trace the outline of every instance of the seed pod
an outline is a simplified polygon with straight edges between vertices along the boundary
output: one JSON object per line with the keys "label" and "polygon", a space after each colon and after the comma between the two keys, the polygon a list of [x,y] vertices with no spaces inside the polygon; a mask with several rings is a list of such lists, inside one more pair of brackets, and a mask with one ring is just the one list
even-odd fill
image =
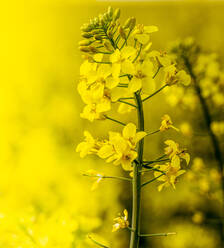
{"label": "seed pod", "polygon": [[120,26],[119,28],[119,32],[120,36],[124,39],[126,39],[126,36],[124,28]]}
{"label": "seed pod", "polygon": [[79,42],[79,46],[87,46],[91,44],[92,42],[91,41],[86,39],[87,40],[83,40]]}
{"label": "seed pod", "polygon": [[93,35],[90,33],[85,32],[81,34],[83,36],[81,37],[87,38],[91,38]]}
{"label": "seed pod", "polygon": [[115,22],[118,18],[119,20],[120,14],[120,10],[118,7],[114,12],[113,17],[113,19]]}

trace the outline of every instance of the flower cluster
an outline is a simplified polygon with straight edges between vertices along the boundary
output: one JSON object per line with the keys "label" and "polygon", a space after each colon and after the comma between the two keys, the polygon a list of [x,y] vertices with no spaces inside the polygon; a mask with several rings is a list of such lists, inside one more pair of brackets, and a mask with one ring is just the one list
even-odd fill
{"label": "flower cluster", "polygon": [[[142,94],[149,95],[155,91],[157,85],[156,76],[161,68],[162,81],[165,85],[170,86],[179,83],[186,85],[190,84],[190,77],[184,70],[178,70],[173,60],[165,53],[159,52],[154,50],[150,50],[152,44],[150,41],[150,34],[159,30],[156,26],[145,26],[141,24],[136,25],[136,21],[133,17],[128,19],[122,27],[119,21],[120,12],[119,9],[114,10],[110,7],[105,14],[101,15],[82,27],[82,35],[85,39],[80,42],[80,51],[85,52],[84,61],[80,68],[80,81],[78,85],[78,91],[81,96],[83,101],[86,105],[80,116],[91,121],[105,119],[105,113],[111,110],[113,103],[119,102],[118,112],[123,113],[129,112],[134,109],[132,100],[133,94],[140,90]],[[124,106],[123,99],[129,98],[130,102]]]}
{"label": "flower cluster", "polygon": [[181,169],[181,159],[185,159],[188,166],[190,160],[190,156],[186,151],[185,149],[180,149],[178,144],[172,140],[168,140],[164,142],[167,146],[165,149],[165,154],[169,157],[170,161],[163,165],[157,165],[153,166],[157,169],[154,173],[155,178],[159,181],[164,182],[158,186],[158,190],[160,191],[164,188],[162,187],[167,187],[171,185],[175,190],[175,184],[178,176],[179,176],[185,173],[185,172],[186,171]]}
{"label": "flower cluster", "polygon": [[76,151],[79,152],[81,157],[85,157],[88,154],[96,154],[101,158],[106,159],[107,163],[113,162],[114,165],[118,165],[121,164],[124,170],[131,171],[132,169],[132,162],[137,158],[137,153],[135,149],[137,144],[143,137],[148,134],[145,132],[136,132],[136,126],[132,123],[128,123],[123,129],[122,133],[114,132],[109,132],[109,140],[98,140],[94,139],[90,133],[86,131],[84,132],[85,140],[86,141],[82,142],[77,146]]}
{"label": "flower cluster", "polygon": [[119,217],[118,217],[114,219],[115,223],[113,226],[112,232],[114,232],[120,229],[123,229],[129,227],[128,215],[128,211],[126,209],[123,211],[124,215],[125,216],[123,216],[119,214]]}
{"label": "flower cluster", "polygon": [[[157,26],[145,26],[142,24],[137,24],[134,17],[128,18],[123,25],[119,22],[120,13],[119,9],[113,10],[110,6],[107,12],[100,15],[81,27],[83,40],[79,43],[80,51],[84,53],[83,57],[84,61],[80,68],[80,79],[78,85],[78,91],[85,105],[81,117],[91,121],[108,119],[124,126],[122,132],[109,132],[108,139],[96,139],[87,131],[84,132],[85,140],[78,145],[76,149],[82,158],[89,154],[94,154],[103,159],[108,163],[112,163],[115,165],[121,165],[124,170],[129,172],[130,177],[105,176],[104,174],[90,170],[84,175],[97,178],[92,187],[94,190],[102,180],[106,178],[112,178],[132,182],[133,191],[132,189],[133,198],[132,213],[134,220],[129,228],[128,211],[124,209],[124,215],[114,219],[113,232],[125,228],[132,230],[131,247],[136,247],[136,238],[140,232],[140,223],[137,221],[138,217],[135,213],[140,213],[136,208],[140,208],[140,197],[136,196],[141,194],[141,188],[151,182],[157,179],[164,183],[158,187],[159,191],[165,186],[172,185],[175,189],[176,178],[185,172],[180,166],[182,158],[189,164],[190,155],[183,149],[180,149],[178,144],[170,140],[166,140],[167,147],[163,156],[168,163],[164,165],[159,165],[151,166],[151,164],[158,163],[165,161],[159,159],[155,161],[144,161],[144,137],[165,131],[171,128],[176,130],[169,115],[164,115],[159,129],[153,132],[145,132],[144,113],[143,103],[165,88],[181,83],[186,87],[191,83],[191,77],[183,70],[178,68],[174,58],[163,52],[159,52],[155,50],[151,50],[152,43],[150,39],[151,34],[158,31]],[[114,108],[118,106],[117,112],[124,114],[136,109],[138,121],[138,127],[132,123],[126,124],[107,115]],[[148,171],[154,172],[155,178],[142,184],[141,179],[144,172],[144,167],[149,169]]]}

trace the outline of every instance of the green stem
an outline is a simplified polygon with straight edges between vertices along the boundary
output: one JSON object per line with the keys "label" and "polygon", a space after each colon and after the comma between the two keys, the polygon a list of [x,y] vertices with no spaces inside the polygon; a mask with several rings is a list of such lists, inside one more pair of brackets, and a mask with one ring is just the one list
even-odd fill
{"label": "green stem", "polygon": [[141,237],[150,237],[161,236],[176,235],[176,232],[172,232],[170,233],[162,233],[148,234],[140,234]]}
{"label": "green stem", "polygon": [[165,85],[164,85],[153,93],[147,97],[142,100],[143,102],[147,100],[155,95],[165,88],[167,85],[166,83]]}
{"label": "green stem", "polygon": [[129,32],[124,42],[120,48],[120,51],[124,46],[126,43],[127,45],[127,41],[129,37],[132,30],[129,30]]}
{"label": "green stem", "polygon": [[106,179],[114,179],[126,181],[130,181],[131,183],[132,179],[124,177],[112,176],[105,176],[97,175],[93,175],[85,174],[84,172],[83,176],[94,177]]}
{"label": "green stem", "polygon": [[152,135],[156,133],[160,132],[160,130],[157,130],[150,133],[147,133],[146,137],[147,136]]}
{"label": "green stem", "polygon": [[101,247],[105,248],[109,248],[110,247],[106,246],[99,242],[95,240],[89,235],[88,236],[88,237],[92,242]]}
{"label": "green stem", "polygon": [[[144,139],[143,139],[139,141],[138,148],[138,163],[134,163],[133,168],[133,179],[132,188],[133,192],[132,207],[132,228],[133,232],[131,232],[130,244],[130,248],[138,248],[139,246],[140,235],[139,237],[140,229],[140,221],[141,199],[141,174],[140,172],[142,168],[143,160]],[[135,99],[137,108],[138,120],[138,130],[143,131],[144,131],[144,115],[142,101],[141,97],[139,92],[135,94]]]}
{"label": "green stem", "polygon": [[124,126],[126,126],[126,124],[122,122],[107,116],[108,115],[104,115],[105,118],[112,121]]}
{"label": "green stem", "polygon": [[142,44],[140,44],[140,47],[136,57],[135,58],[132,62],[133,63],[136,61],[140,54],[142,49]]}
{"label": "green stem", "polygon": [[136,105],[133,104],[119,99],[118,102],[120,102],[128,105],[136,108]]}
{"label": "green stem", "polygon": [[159,178],[165,174],[162,174],[158,176],[142,184],[141,187],[143,187],[150,183],[151,183]]}
{"label": "green stem", "polygon": [[160,70],[160,68],[163,66],[158,66],[157,70],[153,76],[153,79],[156,77]]}

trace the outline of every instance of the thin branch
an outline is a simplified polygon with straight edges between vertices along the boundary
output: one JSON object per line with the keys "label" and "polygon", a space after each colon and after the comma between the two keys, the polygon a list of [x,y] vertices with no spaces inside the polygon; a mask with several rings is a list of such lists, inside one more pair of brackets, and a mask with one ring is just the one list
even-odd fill
{"label": "thin branch", "polygon": [[89,235],[88,236],[88,237],[92,242],[101,247],[105,248],[109,248],[110,247],[106,246],[99,242],[95,240]]}
{"label": "thin branch", "polygon": [[169,232],[171,233],[162,233],[148,234],[141,234],[138,236],[143,237],[149,237],[162,236],[175,235],[178,233],[174,232]]}
{"label": "thin branch", "polygon": [[166,84],[164,85],[153,93],[147,97],[142,100],[143,102],[147,100],[155,95],[165,88],[165,87],[169,85]]}
{"label": "thin branch", "polygon": [[144,161],[144,165],[146,166],[151,164],[161,162],[170,161],[170,160],[168,157],[167,159],[163,159],[151,161]]}
{"label": "thin branch", "polygon": [[140,47],[136,57],[135,58],[132,62],[133,63],[136,61],[139,56],[141,52],[142,48],[142,46],[144,45],[140,44]]}
{"label": "thin branch", "polygon": [[126,181],[130,181],[131,183],[132,179],[130,178],[122,177],[114,176],[110,176],[96,175],[91,175],[84,173],[83,176],[92,177],[94,177],[106,179],[114,179]]}
{"label": "thin branch", "polygon": [[163,68],[161,67],[163,66],[159,65],[156,72],[155,73],[152,78],[154,79],[156,77],[160,70],[160,68]]}
{"label": "thin branch", "polygon": [[132,30],[129,30],[129,32],[124,42],[120,48],[120,51],[124,46],[126,43],[127,45],[127,41],[129,37]]}
{"label": "thin branch", "polygon": [[122,122],[107,116],[108,115],[104,115],[105,118],[112,121],[122,125],[125,126],[126,126],[126,124]]}
{"label": "thin branch", "polygon": [[119,99],[118,102],[120,102],[131,106],[137,108],[137,106],[133,104]]}
{"label": "thin branch", "polygon": [[148,184],[153,182],[165,174],[162,174],[158,176],[142,184],[141,187],[143,187],[147,185]]}
{"label": "thin branch", "polygon": [[95,63],[104,64],[113,64],[110,62],[105,61],[107,62],[105,62],[93,60]]}
{"label": "thin branch", "polygon": [[161,129],[154,131],[150,133],[147,133],[146,137],[147,136],[152,135],[161,131],[159,130]]}

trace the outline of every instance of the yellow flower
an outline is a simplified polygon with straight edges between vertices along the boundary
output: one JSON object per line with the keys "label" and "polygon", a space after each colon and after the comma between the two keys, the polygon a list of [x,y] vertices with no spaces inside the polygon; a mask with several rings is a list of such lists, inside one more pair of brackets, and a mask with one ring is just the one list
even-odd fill
{"label": "yellow flower", "polygon": [[115,88],[119,82],[119,78],[115,78],[111,76],[112,70],[112,66],[103,64],[97,67],[92,67],[91,63],[87,62],[88,65],[84,66],[84,68],[87,67],[87,69],[81,69],[85,72],[85,76],[81,77],[80,83],[78,85],[78,91],[81,96],[83,101],[88,105],[84,109],[81,117],[92,121],[96,119],[102,119],[102,113],[109,111],[111,108],[111,89]]}
{"label": "yellow flower", "polygon": [[172,165],[179,166],[180,164],[180,159],[184,159],[188,166],[190,159],[190,155],[184,150],[186,149],[181,149],[179,148],[179,144],[171,140],[168,140],[164,143],[168,146],[165,149],[165,153],[171,160]]}
{"label": "yellow flower", "polygon": [[104,175],[103,173],[99,173],[92,169],[90,170],[88,170],[85,174],[85,175],[90,176],[97,178],[97,179],[93,184],[91,188],[91,191],[93,191],[98,187],[99,183],[103,180],[104,176]]}
{"label": "yellow flower", "polygon": [[160,131],[164,131],[170,129],[168,128],[173,128],[174,130],[179,131],[177,128],[172,125],[173,124],[169,115],[164,115],[162,118],[161,126],[160,127]]}
{"label": "yellow flower", "polygon": [[191,81],[191,77],[183,70],[177,71],[176,66],[173,64],[170,65],[164,68],[165,76],[165,83],[170,86],[175,84],[180,83],[186,86],[188,86],[189,85]]}
{"label": "yellow flower", "polygon": [[114,219],[115,223],[113,226],[112,232],[114,232],[120,229],[123,229],[129,227],[128,215],[128,211],[125,209],[123,212],[124,215],[122,217],[121,215],[118,217]]}
{"label": "yellow flower", "polygon": [[211,128],[213,132],[217,135],[223,135],[224,133],[224,121],[220,121],[220,122],[215,121],[211,123]]}
{"label": "yellow flower", "polygon": [[121,51],[118,49],[115,50],[113,54],[111,54],[110,59],[110,60],[112,64],[112,74],[115,78],[119,77],[119,76],[121,72],[125,74],[131,74],[131,76],[134,72],[134,66],[132,62],[132,61],[136,54],[136,50],[135,48],[130,46],[125,46]]}
{"label": "yellow flower", "polygon": [[110,163],[112,161],[114,165],[118,165],[121,164],[124,170],[132,170],[132,164],[133,160],[137,157],[137,152],[129,146],[129,143],[122,137],[120,133],[113,132],[109,132],[109,144],[105,144],[99,151],[98,154],[101,158],[107,158],[106,162]]}
{"label": "yellow flower", "polygon": [[86,156],[87,154],[91,154],[93,153],[96,142],[94,138],[92,136],[88,131],[84,131],[85,141],[80,143],[80,145],[79,143],[76,149],[77,150],[75,151],[80,153],[80,157],[82,158]]}
{"label": "yellow flower", "polygon": [[107,158],[106,162],[113,162],[114,165],[118,165],[121,164],[124,170],[128,170],[128,171],[132,170],[132,163],[137,157],[137,152],[135,151],[136,145],[146,134],[145,132],[136,132],[136,126],[132,123],[128,123],[124,128],[122,134],[115,132],[109,132],[109,141],[105,142],[99,150],[98,152],[98,156],[104,159]]}
{"label": "yellow flower", "polygon": [[157,180],[163,182],[163,183],[158,186],[158,191],[161,191],[163,188],[164,187],[172,186],[175,190],[175,185],[177,180],[175,179],[179,176],[185,173],[185,170],[180,170],[180,166],[175,164],[169,163],[164,164],[166,165],[156,165],[155,168],[157,168],[165,173],[165,175],[162,174],[164,173],[157,171],[155,171],[154,174],[155,177],[158,177]]}
{"label": "yellow flower", "polygon": [[137,132],[136,133],[136,128],[135,124],[131,123],[130,123],[126,125],[123,130],[122,134],[125,139],[129,142],[130,147],[131,147],[135,148],[137,143],[143,138],[147,135],[147,133],[143,131]]}
{"label": "yellow flower", "polygon": [[154,26],[145,26],[142,24],[137,24],[132,34],[134,38],[135,39],[140,43],[143,45],[147,44],[149,41],[150,37],[149,35],[154,32],[157,32],[158,31],[158,27]]}
{"label": "yellow flower", "polygon": [[142,89],[142,92],[146,94],[151,94],[154,90],[155,92],[155,83],[153,78],[154,72],[154,68],[152,62],[148,60],[146,60],[141,63],[136,63],[135,66],[135,70],[133,74],[133,76],[130,82],[129,83],[128,88],[131,93],[133,93],[141,89]]}
{"label": "yellow flower", "polygon": [[129,105],[122,103],[119,105],[117,112],[118,110],[118,113],[123,114],[129,113],[136,108]]}

